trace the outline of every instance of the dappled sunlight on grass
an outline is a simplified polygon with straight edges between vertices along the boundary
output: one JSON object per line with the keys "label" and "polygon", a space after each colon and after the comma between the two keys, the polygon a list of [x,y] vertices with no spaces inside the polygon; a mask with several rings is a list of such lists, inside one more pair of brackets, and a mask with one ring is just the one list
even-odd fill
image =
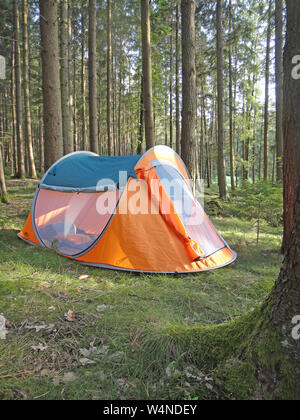
{"label": "dappled sunlight on grass", "polygon": [[[225,323],[255,308],[270,291],[278,273],[281,260],[279,252],[281,240],[281,229],[263,224],[260,241],[257,247],[255,227],[251,221],[217,217],[213,218],[213,222],[238,255],[236,263],[223,269],[195,275],[142,275],[90,268],[57,256],[54,252],[28,246],[17,238],[17,230],[21,229],[30,208],[34,188],[30,186],[25,188],[9,184],[11,204],[5,207],[1,205],[0,212],[3,223],[0,232],[0,311],[12,324],[6,341],[0,343],[0,398],[21,398],[24,393],[28,399],[47,392],[46,399],[60,398],[63,387],[65,398],[126,398],[184,398],[198,395],[199,385],[193,384],[187,389],[183,382],[179,385],[166,376],[165,371],[169,362],[181,356],[181,347],[168,338],[168,332],[196,326]],[[107,347],[107,353],[94,356],[93,364],[82,367],[80,349],[88,349],[91,342],[98,348]],[[70,371],[75,372],[76,380],[68,384],[54,382],[56,378]],[[53,330],[44,329],[39,332],[27,328],[44,324],[53,326]],[[67,323],[64,314],[70,310],[74,312],[75,323]],[[33,352],[32,347],[41,343],[47,348],[41,352]],[[19,208],[20,198],[24,195],[23,208]],[[18,376],[25,371],[32,373]]]}

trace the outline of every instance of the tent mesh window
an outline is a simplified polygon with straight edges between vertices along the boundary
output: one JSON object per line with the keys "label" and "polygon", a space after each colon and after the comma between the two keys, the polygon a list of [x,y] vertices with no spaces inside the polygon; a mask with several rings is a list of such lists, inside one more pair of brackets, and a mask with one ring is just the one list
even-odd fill
{"label": "tent mesh window", "polygon": [[104,230],[109,222],[116,208],[120,195],[118,190],[109,192],[95,193],[68,193],[45,190],[41,189],[38,195],[35,208],[35,225],[39,236],[45,246],[53,249],[62,254],[69,256],[73,256],[81,253],[85,251],[97,240]]}
{"label": "tent mesh window", "polygon": [[189,237],[196,242],[203,251],[206,256],[212,255],[226,246],[220,238],[218,234],[207,217],[203,209],[194,196],[184,177],[173,166],[165,165],[158,165],[156,168],[156,172],[160,179],[165,190],[170,197],[174,204],[176,211],[180,217],[185,227]]}

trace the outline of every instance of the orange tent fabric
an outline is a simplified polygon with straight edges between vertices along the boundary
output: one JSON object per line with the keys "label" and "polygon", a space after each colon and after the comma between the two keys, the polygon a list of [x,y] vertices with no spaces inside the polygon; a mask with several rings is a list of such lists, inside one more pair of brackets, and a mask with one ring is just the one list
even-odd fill
{"label": "orange tent fabric", "polygon": [[[59,254],[84,264],[113,269],[154,273],[184,273],[205,271],[226,266],[236,260],[236,254],[216,230],[205,214],[199,224],[190,229],[186,221],[177,210],[175,203],[165,188],[156,168],[170,168],[178,174],[178,179],[185,184],[185,188],[190,189],[188,173],[180,157],[172,150],[164,146],[158,146],[148,152],[143,156],[139,157],[124,186],[116,185],[116,190],[91,191],[92,187],[77,190],[76,185],[55,186],[46,184],[48,172],[56,175],[62,173],[66,161],[70,170],[75,170],[70,159],[74,154],[69,155],[54,165],[45,175],[36,193],[31,212],[19,237],[29,243],[56,249]],[[73,165],[79,164],[84,173],[84,163],[89,156],[88,164],[95,159],[99,165],[102,157],[78,151]],[[197,231],[197,241],[188,233]],[[152,189],[152,181],[157,182],[158,188]],[[165,204],[171,211],[164,212]],[[107,176],[108,180],[112,174],[108,172]],[[109,213],[103,212],[106,207]]]}

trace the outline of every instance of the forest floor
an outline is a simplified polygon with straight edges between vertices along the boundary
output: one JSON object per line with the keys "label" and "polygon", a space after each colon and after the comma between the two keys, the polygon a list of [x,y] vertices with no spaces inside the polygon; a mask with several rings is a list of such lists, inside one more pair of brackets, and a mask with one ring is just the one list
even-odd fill
{"label": "forest floor", "polygon": [[[191,362],[186,354],[166,339],[166,331],[198,325],[209,326],[226,323],[256,308],[269,293],[277,277],[282,259],[280,252],[282,229],[263,224],[259,246],[256,242],[256,230],[253,222],[234,218],[212,217],[213,222],[238,255],[237,261],[229,267],[207,273],[180,276],[160,275],[139,275],[85,267],[61,257],[50,251],[31,247],[17,238],[18,231],[22,228],[29,211],[36,186],[36,182],[10,180],[8,184],[10,205],[0,204],[0,311],[8,321],[9,331],[5,340],[0,340],[0,399],[202,399],[219,398],[208,366],[205,371]],[[198,351],[205,352],[205,346]],[[69,310],[69,320],[65,320]]]}

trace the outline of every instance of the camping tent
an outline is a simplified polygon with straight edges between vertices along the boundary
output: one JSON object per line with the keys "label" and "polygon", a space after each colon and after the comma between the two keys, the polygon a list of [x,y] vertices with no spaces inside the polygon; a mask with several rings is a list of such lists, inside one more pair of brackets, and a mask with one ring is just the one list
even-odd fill
{"label": "camping tent", "polygon": [[47,171],[36,192],[31,212],[19,237],[30,244],[55,249],[59,254],[87,265],[122,270],[155,273],[183,273],[204,271],[226,266],[236,260],[236,255],[214,227],[193,194],[187,170],[181,158],[170,148],[163,146],[157,146],[140,156],[114,157],[102,157],[89,152],[76,152],[62,158]]}

